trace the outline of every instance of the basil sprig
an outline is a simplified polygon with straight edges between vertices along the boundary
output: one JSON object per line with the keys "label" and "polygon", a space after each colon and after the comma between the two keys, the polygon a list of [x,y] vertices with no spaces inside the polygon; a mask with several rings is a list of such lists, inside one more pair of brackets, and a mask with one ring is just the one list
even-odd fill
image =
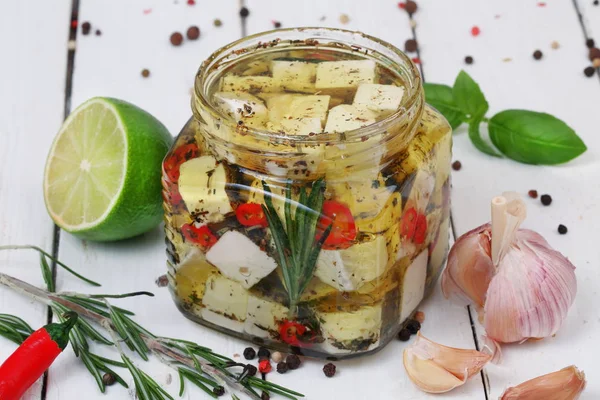
{"label": "basil sprig", "polygon": [[[465,71],[461,71],[455,81],[453,87],[441,84],[424,84],[425,93],[427,102],[441,112],[454,130],[463,123],[469,124],[468,135],[474,146],[482,152],[495,157],[505,156],[519,162],[529,164],[554,165],[567,162],[577,157],[586,151],[587,147],[574,130],[561,120],[549,114],[525,110],[507,110],[499,112],[490,118],[485,118],[490,106],[479,86]],[[480,124],[487,121],[490,138],[493,146],[484,140],[480,134]]]}

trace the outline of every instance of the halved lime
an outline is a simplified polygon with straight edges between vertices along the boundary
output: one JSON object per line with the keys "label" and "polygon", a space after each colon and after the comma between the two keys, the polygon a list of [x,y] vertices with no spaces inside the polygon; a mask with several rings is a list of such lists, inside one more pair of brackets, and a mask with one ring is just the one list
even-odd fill
{"label": "halved lime", "polygon": [[151,229],[160,223],[162,216],[161,180],[162,162],[172,141],[172,137],[162,123],[140,108],[121,100],[100,97],[90,99],[73,111],[65,121],[52,145],[46,165],[44,179],[44,195],[47,209],[51,217],[59,227],[84,239],[103,241],[117,240],[135,236]]}

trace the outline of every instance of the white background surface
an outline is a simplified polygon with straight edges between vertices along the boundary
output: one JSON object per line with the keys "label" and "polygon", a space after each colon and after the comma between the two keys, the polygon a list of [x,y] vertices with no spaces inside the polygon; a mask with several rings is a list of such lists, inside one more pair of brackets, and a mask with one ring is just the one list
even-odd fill
{"label": "white background surface", "polygon": [[[581,400],[600,399],[599,337],[600,333],[600,250],[597,227],[600,217],[600,78],[585,78],[583,68],[589,65],[584,36],[600,35],[600,6],[593,6],[593,0],[548,0],[545,8],[530,0],[479,1],[475,0],[421,0],[414,18],[416,26],[413,34],[407,14],[393,0],[302,0],[246,0],[250,13],[244,30],[249,33],[272,29],[274,19],[284,26],[329,26],[360,30],[379,37],[403,48],[405,40],[417,35],[425,80],[450,85],[461,68],[467,70],[480,84],[490,103],[490,115],[505,108],[523,108],[552,113],[573,126],[590,150],[574,162],[558,167],[527,166],[487,156],[472,148],[463,126],[455,132],[454,158],[462,161],[463,169],[453,173],[452,211],[457,235],[489,220],[489,199],[504,190],[515,190],[525,195],[529,189],[551,194],[554,200],[550,208],[528,198],[529,216],[524,226],[539,231],[554,246],[568,256],[578,268],[579,292],[562,330],[555,337],[531,344],[505,346],[503,364],[485,369],[485,386],[477,375],[464,386],[439,398],[468,399],[497,399],[505,387],[574,364],[586,372],[589,384]],[[53,244],[53,226],[43,206],[41,185],[46,152],[64,117],[65,99],[73,108],[92,96],[114,96],[136,104],[160,118],[175,136],[190,115],[189,98],[194,76],[201,61],[217,48],[243,35],[238,0],[197,0],[192,7],[184,0],[80,0],[77,8],[79,23],[91,21],[93,32],[85,37],[77,30],[71,92],[66,91],[68,43],[72,1],[6,0],[0,2],[0,244],[36,244],[51,252]],[[104,283],[103,292],[151,290],[158,296],[120,302],[136,312],[138,321],[160,335],[188,338],[229,356],[242,353],[246,344],[197,326],[179,314],[165,288],[158,288],[153,281],[165,271],[164,241],[159,228],[139,238],[112,244],[85,243],[61,231],[58,244],[60,259],[85,275]],[[302,392],[310,399],[428,399],[436,396],[421,393],[407,379],[401,362],[404,343],[394,342],[374,356],[337,363],[339,374],[328,380],[321,372],[323,361],[307,361],[300,370],[284,375],[271,373],[268,378]],[[133,392],[114,385],[103,396],[81,363],[68,349],[50,369],[46,393],[39,382],[25,398],[69,399],[133,398]],[[475,348],[468,311],[445,301],[438,290],[422,307],[426,317],[422,334],[450,346]],[[25,252],[0,252],[0,270],[41,286],[37,255]],[[20,315],[36,328],[46,323],[46,308],[0,288],[0,312]],[[171,370],[155,361],[137,363],[175,396],[178,389],[177,378],[167,385]],[[172,31],[184,31],[192,24],[201,27],[201,39],[174,48],[168,41]],[[59,270],[57,280],[57,290],[94,291]],[[14,344],[0,338],[0,360],[14,351]],[[209,398],[201,392],[188,388],[183,398]],[[568,226],[570,232],[562,237],[555,231],[560,222]],[[481,35],[472,38],[470,31],[475,24],[481,28]],[[538,48],[545,56],[536,62],[531,55]],[[476,62],[468,66],[462,61],[469,54]],[[152,73],[146,80],[139,73],[145,67]],[[212,25],[216,17],[224,22],[220,29]],[[349,23],[340,23],[340,14],[348,14]],[[560,42],[560,49],[550,49],[552,40]],[[102,36],[92,34],[98,28]]]}

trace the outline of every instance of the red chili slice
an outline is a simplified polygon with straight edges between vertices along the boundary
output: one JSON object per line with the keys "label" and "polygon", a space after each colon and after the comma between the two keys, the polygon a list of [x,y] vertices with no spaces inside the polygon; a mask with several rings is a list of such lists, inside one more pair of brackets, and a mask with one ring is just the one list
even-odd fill
{"label": "red chili slice", "polygon": [[182,233],[186,241],[188,242],[197,244],[207,250],[215,244],[219,240],[210,229],[208,226],[204,225],[198,228],[192,224],[184,224],[181,228]]}
{"label": "red chili slice", "polygon": [[285,320],[279,327],[280,339],[284,342],[291,345],[296,346],[301,346],[301,342],[298,338],[305,334],[306,330],[305,326],[297,322]]}
{"label": "red chili slice", "polygon": [[261,205],[256,203],[246,203],[238,206],[236,210],[236,215],[237,219],[242,225],[247,226],[260,226],[265,227],[268,225],[266,215],[265,215]]}
{"label": "red chili slice", "polygon": [[425,215],[421,214],[417,217],[416,223],[416,227],[414,237],[414,243],[416,244],[420,244],[424,243],[425,240],[427,235],[427,220]]}
{"label": "red chili slice", "polygon": [[418,215],[416,208],[412,207],[407,209],[404,214],[402,218],[401,225],[401,236],[407,239],[412,239],[415,234]]}
{"label": "red chili slice", "polygon": [[331,225],[333,226],[321,249],[329,250],[338,249],[344,249],[350,247],[355,239],[357,232],[355,222],[352,214],[350,210],[345,204],[336,201],[328,200],[323,203],[321,218],[318,223],[317,241],[319,239],[327,227]]}
{"label": "red chili slice", "polygon": [[197,144],[193,143],[188,143],[190,144],[185,144],[175,149],[172,153],[168,155],[163,162],[163,168],[168,178],[172,183],[176,183],[178,181],[180,173],[180,168],[181,164],[193,158],[199,157],[199,150]]}

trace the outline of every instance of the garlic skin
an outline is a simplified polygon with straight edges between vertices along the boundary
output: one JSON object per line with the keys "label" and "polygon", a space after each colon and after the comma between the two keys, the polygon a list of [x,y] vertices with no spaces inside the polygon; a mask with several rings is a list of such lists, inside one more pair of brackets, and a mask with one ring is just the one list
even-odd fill
{"label": "garlic skin", "polygon": [[579,398],[586,385],[585,374],[574,366],[570,366],[561,370],[538,377],[522,383],[517,386],[509,388],[503,393],[499,400],[536,400],[540,399],[549,400],[575,400]]}
{"label": "garlic skin", "polygon": [[403,361],[405,369],[411,381],[420,389],[429,393],[444,393],[463,385],[467,379],[480,372],[483,367],[492,359],[492,355],[475,350],[461,349],[444,346],[427,339],[418,332],[416,341],[404,350]]}
{"label": "garlic skin", "polygon": [[491,340],[501,343],[522,342],[529,339],[541,339],[555,334],[561,326],[576,295],[577,287],[573,264],[560,253],[552,249],[545,239],[534,231],[518,228],[526,215],[525,204],[513,192],[492,201],[492,224],[485,224],[461,236],[450,251],[447,266],[442,275],[442,291],[446,298],[454,298],[476,306],[487,335]]}

